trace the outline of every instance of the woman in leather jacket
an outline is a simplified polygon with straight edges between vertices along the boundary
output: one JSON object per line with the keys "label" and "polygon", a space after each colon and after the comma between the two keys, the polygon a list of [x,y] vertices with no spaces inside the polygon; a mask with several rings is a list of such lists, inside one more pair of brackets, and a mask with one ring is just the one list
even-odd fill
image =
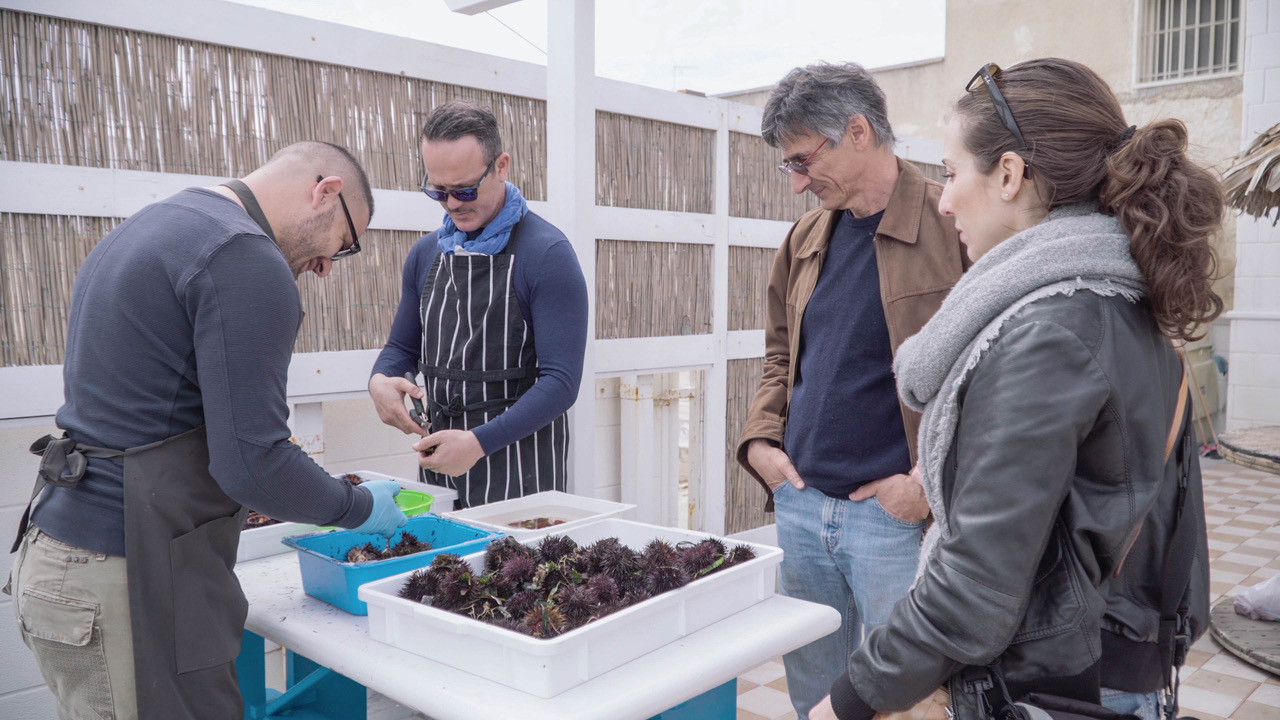
{"label": "woman in leather jacket", "polygon": [[1222,190],[1213,176],[1186,158],[1187,130],[1176,119],[1129,127],[1109,86],[1090,69],[1073,61],[1040,58],[1006,69],[987,64],[978,71],[957,104],[943,143],[947,182],[938,207],[953,217],[973,265],[922,331],[902,345],[894,367],[905,404],[924,412],[919,441],[921,474],[935,520],[924,542],[916,583],[885,625],[871,632],[810,718],[857,720],[910,708],[945,685],[961,720],[983,713],[993,698],[973,679],[975,667],[1002,678],[1014,700],[1030,692],[1100,702],[1103,619],[1111,590],[1106,583],[1120,570],[1148,512],[1158,505],[1168,463],[1166,450],[1183,426],[1175,422],[1183,370],[1172,341],[1186,341],[1223,309],[1211,286],[1215,257],[1211,243],[1223,218]]}

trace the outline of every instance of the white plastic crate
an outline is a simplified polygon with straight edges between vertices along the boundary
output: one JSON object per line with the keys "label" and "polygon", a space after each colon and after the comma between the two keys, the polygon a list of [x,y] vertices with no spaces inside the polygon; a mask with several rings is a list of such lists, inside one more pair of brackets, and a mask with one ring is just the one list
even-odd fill
{"label": "white plastic crate", "polygon": [[[783,558],[780,548],[742,542],[758,555],[751,561],[705,576],[679,589],[652,598],[551,639],[537,639],[453,613],[400,598],[398,594],[411,572],[360,586],[357,597],[367,603],[371,638],[539,697],[550,698],[669,643],[760,602],[774,594],[777,566]],[[637,551],[657,537],[669,542],[696,541],[715,536],[609,518],[563,532],[582,546],[607,537],[614,537]],[[484,553],[475,553],[464,558],[475,570],[482,570]],[[524,544],[536,544],[540,539],[526,539]],[[729,548],[739,543],[724,541]]]}
{"label": "white plastic crate", "polygon": [[[540,538],[549,534],[564,534],[570,530],[594,522],[610,518],[630,519],[633,514],[634,505],[574,495],[558,491],[545,491],[536,494],[452,512],[441,512],[446,516],[479,527],[504,533],[522,541],[531,538]],[[562,524],[540,529],[525,529],[514,527],[510,524],[542,517],[563,520]]]}
{"label": "white plastic crate", "polygon": [[[286,537],[325,531],[322,527],[303,523],[281,522],[276,524],[246,530],[242,530],[237,551],[237,562],[245,562],[288,552],[293,550],[281,542]],[[457,496],[456,491],[443,487],[421,483],[416,480],[397,478],[371,471],[362,470],[353,472],[364,481],[381,480],[393,480],[406,489],[427,493],[433,496],[432,511],[437,513],[450,511]]]}

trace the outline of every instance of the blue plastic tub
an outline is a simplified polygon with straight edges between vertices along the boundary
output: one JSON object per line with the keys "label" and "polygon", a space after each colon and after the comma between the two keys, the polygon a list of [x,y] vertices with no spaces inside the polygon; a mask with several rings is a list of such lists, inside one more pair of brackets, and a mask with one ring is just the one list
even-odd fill
{"label": "blue plastic tub", "polygon": [[369,543],[382,548],[387,542],[383,536],[341,531],[284,538],[283,543],[297,550],[304,591],[311,596],[324,601],[354,615],[367,615],[367,605],[356,596],[360,585],[427,566],[440,553],[468,554],[484,550],[490,541],[502,537],[502,533],[484,530],[434,515],[411,517],[407,523],[390,541],[393,545],[404,531],[411,532],[421,541],[431,544],[432,550],[392,559],[365,563],[345,563],[346,553],[353,547]]}

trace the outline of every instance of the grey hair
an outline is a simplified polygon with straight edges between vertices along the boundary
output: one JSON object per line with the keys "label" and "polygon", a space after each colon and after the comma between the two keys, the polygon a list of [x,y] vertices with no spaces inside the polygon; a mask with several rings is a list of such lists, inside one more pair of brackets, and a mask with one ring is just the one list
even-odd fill
{"label": "grey hair", "polygon": [[485,151],[487,162],[492,162],[503,152],[502,143],[495,115],[490,111],[472,103],[461,101],[451,101],[437,106],[431,111],[421,132],[421,139],[430,142],[442,141],[451,142],[469,135],[475,137]]}
{"label": "grey hair", "polygon": [[301,141],[282,148],[271,157],[266,165],[296,161],[307,162],[320,167],[320,172],[342,175],[353,181],[368,209],[371,219],[374,211],[374,202],[370,182],[364,169],[354,155],[344,147],[332,143],[320,141]]}
{"label": "grey hair", "polygon": [[774,149],[802,133],[818,134],[836,144],[844,137],[850,118],[861,115],[865,117],[875,137],[877,146],[893,148],[896,140],[889,123],[884,92],[865,68],[855,63],[832,64],[823,62],[793,69],[775,86],[764,106],[762,125],[762,137]]}

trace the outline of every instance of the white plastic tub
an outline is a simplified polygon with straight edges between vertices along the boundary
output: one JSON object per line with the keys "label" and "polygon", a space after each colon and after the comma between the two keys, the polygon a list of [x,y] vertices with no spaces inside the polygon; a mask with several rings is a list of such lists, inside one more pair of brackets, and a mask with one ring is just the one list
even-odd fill
{"label": "white plastic tub", "polygon": [[[677,590],[665,593],[551,639],[536,639],[459,615],[398,597],[410,572],[360,586],[357,596],[367,604],[371,638],[542,698],[549,698],[774,595],[777,566],[783,557],[779,548],[743,542],[756,552],[756,559],[701,578]],[[617,537],[623,544],[638,550],[656,537],[670,542],[697,541],[714,536],[609,518],[563,532],[582,546],[606,537]],[[475,570],[483,569],[483,552],[465,557]],[[526,539],[524,544],[536,544],[539,539]]]}
{"label": "white plastic tub", "polygon": [[[281,522],[276,524],[246,530],[242,530],[237,551],[237,562],[244,562],[293,551],[282,543],[282,538],[325,531],[322,527],[303,523]],[[362,470],[351,473],[360,477],[362,481],[383,480],[394,480],[403,488],[427,493],[433,496],[432,511],[438,513],[450,511],[457,496],[456,491],[448,488],[422,483],[415,480],[396,478],[375,472]]]}
{"label": "white plastic tub", "polygon": [[[629,519],[633,515],[634,505],[574,495],[558,491],[545,491],[532,495],[452,512],[441,512],[445,516],[489,530],[501,532],[521,540],[540,538],[549,534],[564,534],[573,529],[594,522],[611,518]],[[527,529],[513,527],[512,523],[536,518],[548,518],[562,520],[562,524],[540,529]]]}

